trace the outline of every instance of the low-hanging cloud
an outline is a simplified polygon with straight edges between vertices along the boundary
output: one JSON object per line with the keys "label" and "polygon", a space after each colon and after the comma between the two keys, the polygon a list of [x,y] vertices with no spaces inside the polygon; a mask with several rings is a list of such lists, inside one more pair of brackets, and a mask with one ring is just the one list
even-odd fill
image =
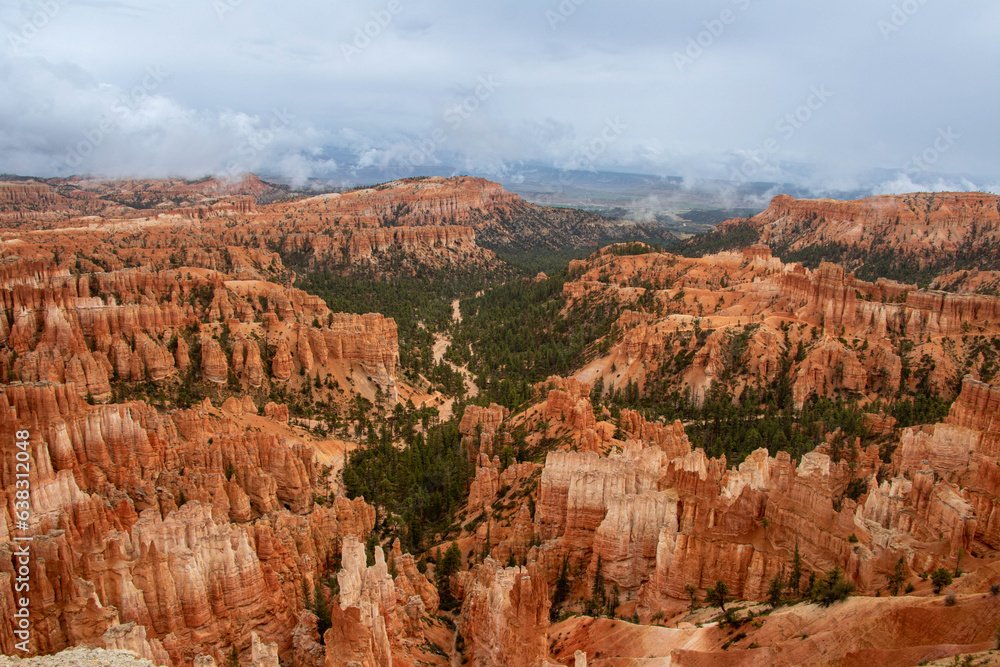
{"label": "low-hanging cloud", "polygon": [[[1000,55],[1000,6],[990,0],[968,0],[960,13],[941,1],[924,3],[886,39],[879,23],[892,19],[895,0],[847,0],[834,4],[730,0],[672,3],[637,0],[629,3],[575,2],[573,11],[561,12],[559,2],[460,3],[455,0],[385,0],[364,4],[229,2],[221,16],[210,0],[51,0],[51,15],[36,14],[42,2],[27,0],[20,9],[0,8],[0,36],[6,36],[0,59],[0,170],[41,176],[83,172],[116,176],[196,176],[252,170],[302,183],[311,177],[368,178],[374,169],[402,175],[451,170],[515,180],[539,165],[553,169],[610,170],[683,177],[690,182],[763,182],[800,185],[818,193],[895,188],[986,188],[1000,180],[1000,132],[993,116],[1000,103],[1000,88],[988,85]],[[346,59],[341,46],[356,39],[360,29],[365,47]],[[675,54],[685,53],[694,39],[698,57],[678,69]],[[960,137],[942,151],[940,133],[950,128]],[[560,13],[556,30],[546,14]]]}

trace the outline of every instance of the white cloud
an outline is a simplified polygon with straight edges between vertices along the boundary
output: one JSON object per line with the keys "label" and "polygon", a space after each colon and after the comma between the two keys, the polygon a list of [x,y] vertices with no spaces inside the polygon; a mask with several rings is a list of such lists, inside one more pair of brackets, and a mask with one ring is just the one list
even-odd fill
{"label": "white cloud", "polygon": [[[770,138],[780,138],[781,148],[756,170],[753,178],[835,189],[898,181],[868,176],[875,169],[899,170],[933,141],[938,127],[955,127],[962,136],[933,168],[940,173],[983,174],[971,181],[998,182],[1000,131],[993,117],[1000,100],[1000,88],[986,85],[1000,56],[1000,42],[992,38],[1000,19],[1000,6],[991,0],[968,0],[960,13],[941,3],[928,3],[887,43],[876,26],[887,7],[864,0],[836,3],[748,3],[718,0],[701,3],[580,3],[553,32],[544,13],[560,3],[525,0],[470,5],[453,0],[400,0],[403,9],[348,63],[340,48],[388,4],[228,2],[233,10],[219,19],[211,0],[52,0],[62,7],[22,48],[28,57],[0,56],[0,170],[46,175],[90,134],[116,99],[141,85],[148,65],[169,71],[169,78],[134,104],[79,168],[112,174],[197,175],[237,166],[299,179],[333,169],[320,155],[335,155],[338,170],[406,167],[416,161],[474,172],[514,174],[522,163],[581,167],[580,149],[599,135],[608,119],[619,118],[629,127],[587,164],[593,167],[724,180]],[[727,7],[739,14],[692,65],[679,72],[672,58]],[[784,137],[776,123],[805,103],[812,87],[826,85],[835,94],[794,136]],[[492,76],[502,84],[457,128],[443,115],[474,93],[481,76]],[[17,33],[39,2],[28,0],[20,8],[0,7],[0,36]],[[294,119],[272,131],[273,109],[287,109]],[[945,179],[944,185],[963,186],[961,178]]]}

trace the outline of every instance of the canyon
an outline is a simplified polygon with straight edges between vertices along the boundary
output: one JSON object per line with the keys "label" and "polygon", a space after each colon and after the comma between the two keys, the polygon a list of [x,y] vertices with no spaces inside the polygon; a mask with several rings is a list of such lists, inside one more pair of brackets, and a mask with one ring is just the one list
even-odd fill
{"label": "canyon", "polygon": [[[985,195],[925,195],[843,203],[777,199],[755,220],[764,244],[690,258],[641,243],[657,235],[645,227],[532,206],[482,178],[411,179],[339,193],[299,195],[249,176],[237,182],[44,180],[0,183],[0,428],[5,456],[0,471],[0,653],[14,654],[15,537],[21,535],[13,442],[29,431],[32,656],[88,645],[131,653],[165,667],[249,664],[255,667],[377,667],[417,665],[806,664],[911,664],[991,649],[1000,617],[1000,427],[994,416],[1000,403],[1000,298],[958,287],[947,292],[881,278],[866,282],[832,261],[811,268],[776,257],[772,246],[816,245],[828,233],[861,246],[900,224],[931,231],[931,247],[946,248],[947,230],[965,230],[956,243],[993,229],[996,202]],[[378,273],[385,281],[428,266],[450,273],[471,270],[533,285],[549,277],[518,277],[500,255],[507,248],[561,248],[624,235],[635,237],[571,262],[558,296],[565,312],[614,311],[609,332],[590,343],[578,369],[533,383],[524,405],[491,403],[488,378],[475,378],[482,396],[456,401],[403,367],[408,350],[395,320],[377,312],[334,312],[322,298],[295,287],[300,272]],[[451,428],[468,481],[462,500],[407,553],[412,536],[378,499],[348,494],[350,452],[401,450],[404,430],[424,444]],[[807,452],[766,440],[749,453],[709,451],[698,443],[701,424],[652,413],[649,400],[675,394],[694,407],[714,404],[723,385],[732,406],[774,386],[786,393],[788,415],[825,401],[861,405],[866,431],[848,436],[838,428],[821,429]],[[939,419],[902,424],[889,414],[894,403],[925,392],[947,404]],[[835,567],[858,594],[827,608],[802,597]],[[932,592],[927,574],[940,569],[964,572],[949,586],[955,604]],[[705,599],[721,582],[729,592],[734,619]],[[814,219],[826,229],[790,240],[791,220]],[[781,580],[787,607],[766,604],[773,581]],[[899,567],[910,590],[894,596],[891,579]],[[475,319],[463,306],[451,332]],[[443,419],[437,409],[447,402],[457,418]]]}

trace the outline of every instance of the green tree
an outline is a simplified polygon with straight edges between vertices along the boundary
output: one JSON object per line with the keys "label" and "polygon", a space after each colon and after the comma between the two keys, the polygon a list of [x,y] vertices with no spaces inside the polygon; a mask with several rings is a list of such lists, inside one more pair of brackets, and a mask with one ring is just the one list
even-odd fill
{"label": "green tree", "polygon": [[617,614],[617,609],[620,603],[620,588],[616,582],[612,587],[612,591],[607,600],[606,609],[606,615],[613,619]]}
{"label": "green tree", "polygon": [[697,594],[697,590],[694,586],[690,584],[685,584],[685,591],[688,595],[691,602],[690,609],[693,610],[697,608],[698,599]]}
{"label": "green tree", "polygon": [[785,583],[782,578],[781,574],[776,574],[770,583],[768,591],[768,603],[774,608],[778,607],[781,603],[782,599],[782,594],[785,587]]}
{"label": "green tree", "polygon": [[594,580],[591,592],[591,596],[587,606],[587,611],[588,615],[598,615],[604,610],[607,601],[606,597],[605,582],[603,572],[603,563],[602,558],[599,554],[596,567]]}
{"label": "green tree", "polygon": [[799,548],[797,541],[791,564],[791,571],[787,583],[788,590],[795,598],[799,597],[801,588],[802,566],[802,560]]}
{"label": "green tree", "polygon": [[824,607],[828,607],[836,602],[843,600],[850,596],[855,590],[854,584],[844,579],[843,573],[839,566],[835,566],[822,578],[815,580],[811,590],[812,600]]}
{"label": "green tree", "polygon": [[730,599],[728,586],[723,580],[718,580],[715,587],[706,589],[706,601],[711,606],[719,606],[724,613],[725,611],[725,605]]}
{"label": "green tree", "polygon": [[953,581],[952,573],[947,568],[940,567],[931,574],[932,585],[935,594],[939,594],[943,588],[950,585]]}
{"label": "green tree", "polygon": [[437,587],[439,592],[440,606],[447,610],[453,609],[456,603],[450,589],[451,576],[457,572],[461,566],[461,552],[456,542],[452,542],[442,558],[437,561],[437,566],[435,574]]}
{"label": "green tree", "polygon": [[906,579],[904,559],[901,555],[895,566],[892,574],[888,578],[887,584],[888,589],[893,596],[898,595],[904,584]]}
{"label": "green tree", "polygon": [[564,556],[558,577],[555,584],[550,613],[553,619],[557,616],[559,610],[563,604],[568,598],[570,590],[569,574],[568,557]]}
{"label": "green tree", "polygon": [[320,644],[324,643],[324,633],[332,627],[331,615],[326,596],[318,579],[315,584],[312,607],[311,611],[315,614],[318,620],[317,627],[320,638]]}

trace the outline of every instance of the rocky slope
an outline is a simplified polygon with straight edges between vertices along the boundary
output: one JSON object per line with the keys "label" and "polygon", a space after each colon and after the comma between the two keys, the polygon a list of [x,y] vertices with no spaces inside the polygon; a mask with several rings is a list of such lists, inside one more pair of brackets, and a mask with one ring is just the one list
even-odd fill
{"label": "rocky slope", "polygon": [[917,193],[904,195],[882,195],[855,201],[802,200],[783,195],[774,198],[767,210],[748,220],[733,220],[720,224],[714,237],[717,243],[728,245],[726,238],[739,239],[740,245],[746,245],[750,236],[771,247],[786,260],[804,260],[815,263],[823,259],[840,262],[868,277],[917,277],[929,283],[937,275],[954,271],[994,268],[999,258],[996,250],[1000,232],[1000,196],[981,193]]}
{"label": "rocky slope", "polygon": [[[31,653],[51,653],[80,643],[134,651],[157,664],[179,667],[209,656],[222,665],[234,650],[246,660],[276,667],[278,656],[294,665],[322,665],[325,651],[310,633],[303,591],[340,569],[342,543],[367,539],[375,523],[375,510],[363,501],[338,496],[326,461],[331,459],[322,423],[303,419],[304,407],[337,411],[359,399],[392,405],[397,401],[398,342],[395,322],[378,314],[357,315],[331,312],[323,301],[279,282],[286,274],[279,256],[263,247],[227,246],[220,237],[257,206],[251,198],[247,207],[197,205],[151,216],[91,218],[71,206],[74,217],[40,233],[23,226],[5,231],[0,258],[0,429],[7,444],[0,479],[4,503],[0,515],[1,652],[14,654],[13,605],[17,563],[15,536],[32,535]],[[435,609],[435,596],[409,556],[399,553],[392,558],[404,574],[397,587],[405,596],[395,623],[417,637]],[[30,471],[30,513],[26,530],[15,523],[18,495],[12,445],[16,431],[29,431],[26,463]],[[27,206],[66,204],[41,186],[31,186]],[[16,184],[5,189],[14,205],[26,204],[13,193],[26,189]],[[404,657],[411,647],[396,643],[392,650]]]}
{"label": "rocky slope", "polygon": [[322,212],[326,218],[348,218],[358,221],[361,227],[399,227],[408,228],[441,225],[470,227],[477,233],[480,244],[492,249],[523,250],[535,248],[563,249],[591,245],[625,237],[653,242],[673,241],[671,233],[654,226],[619,220],[609,220],[597,215],[574,210],[536,206],[505,190],[500,185],[481,178],[466,177],[450,178],[432,177],[405,179],[365,189],[315,197],[290,205],[298,211]]}
{"label": "rocky slope", "polygon": [[[397,541],[368,539],[395,521],[360,498],[347,500],[337,473],[351,450],[387,437],[380,418],[430,434],[407,399],[430,400],[401,378],[397,323],[379,314],[344,314],[292,285],[286,260],[305,268],[498,270],[499,259],[479,244],[515,249],[524,230],[531,246],[584,244],[611,233],[606,222],[536,208],[480,179],[412,179],[344,193],[287,200],[265,183],[249,178],[236,183],[62,181],[0,184],[0,385],[0,494],[0,653],[15,653],[16,536],[33,535],[32,653],[54,653],[82,643],[131,652],[157,665],[211,667],[231,660],[260,667],[447,665],[657,664],[910,664],[988,648],[1000,619],[994,585],[1000,586],[1000,442],[998,368],[1000,299],[982,294],[939,292],[889,280],[865,281],[831,262],[812,269],[779,260],[764,244],[693,260],[638,245],[615,246],[573,263],[562,293],[569,305],[624,306],[609,335],[593,344],[583,369],[536,384],[527,406],[469,405],[451,428],[460,461],[469,463],[468,494],[448,525],[427,532],[423,553],[405,554]],[[697,424],[652,417],[642,399],[676,394],[699,404],[724,384],[739,398],[767,387],[792,410],[822,396],[873,406],[864,423],[877,438],[856,439],[818,424],[815,450],[790,454],[769,440],[738,462],[697,447]],[[826,610],[808,603],[722,624],[719,609],[688,609],[720,581],[758,613],[775,577],[788,578],[797,552],[802,575],[785,593],[796,598],[814,577],[839,567],[862,595]],[[941,422],[901,428],[883,410],[894,400],[923,393],[955,399]],[[17,432],[26,430],[31,490],[28,530],[18,524]],[[956,605],[932,594],[920,575],[937,568],[967,572],[952,584]],[[865,217],[848,203],[831,207],[824,220],[859,219],[872,226],[897,224],[894,217]],[[885,595],[897,566],[914,589],[901,597]],[[988,223],[989,209],[964,200],[949,206]],[[778,200],[772,227],[803,212]],[[452,542],[459,554],[451,577],[438,575]],[[944,225],[934,207],[905,224]],[[605,398],[625,391],[636,398],[634,406]]]}
{"label": "rocky slope", "polygon": [[816,271],[779,261],[765,246],[693,259],[662,253],[619,255],[605,251],[571,265],[572,281],[565,284],[564,293],[572,302],[608,299],[627,308],[616,324],[617,336],[610,344],[610,354],[600,356],[577,374],[577,378],[591,382],[601,377],[606,387],[636,382],[642,391],[653,388],[679,390],[700,402],[716,381],[730,383],[738,392],[747,385],[787,378],[796,407],[810,397],[860,396],[872,401],[918,390],[918,384],[929,392],[954,397],[964,373],[989,382],[996,376],[995,351],[987,348],[1000,333],[1000,299],[992,296],[932,291],[881,279],[874,283],[862,281],[835,264],[823,263]]}
{"label": "rocky slope", "polygon": [[[772,457],[762,448],[736,468],[691,448],[681,424],[650,424],[635,413],[623,414],[624,432],[592,416],[588,385],[553,378],[542,403],[512,421],[526,420],[563,436],[564,446],[548,454],[539,478],[521,464],[504,469],[497,485],[487,452],[481,453],[475,483],[483,485],[468,515],[499,507],[475,532],[470,551],[526,560],[551,586],[563,566],[572,571],[570,599],[587,599],[599,573],[607,590],[616,589],[619,618],[635,617],[632,623],[580,619],[549,627],[549,598],[539,600],[524,592],[523,569],[499,569],[491,557],[473,568],[474,583],[466,583],[462,631],[468,654],[482,664],[542,664],[528,652],[541,635],[555,642],[553,658],[564,664],[579,650],[604,658],[668,657],[680,664],[889,664],[905,664],[990,647],[1000,615],[1000,603],[984,591],[1000,577],[994,560],[998,540],[993,519],[1000,493],[994,472],[1000,464],[993,416],[1000,390],[969,378],[943,424],[904,430],[890,465],[882,465],[877,451],[862,451],[858,460],[833,459],[826,444],[795,462],[785,452]],[[954,611],[940,599],[928,599],[925,584],[911,598],[865,598],[827,612],[814,605],[773,614],[764,622],[744,626],[742,634],[716,625],[698,631],[683,615],[692,594],[700,597],[720,579],[738,599],[762,600],[774,576],[787,577],[795,551],[802,557],[802,588],[809,577],[839,566],[864,595],[882,595],[896,562],[902,559],[906,579],[942,566],[973,571],[955,582],[960,601]],[[532,494],[534,514],[502,511],[523,487]],[[873,637],[860,629],[890,622],[894,629]],[[927,622],[954,629],[932,636],[920,633]],[[864,482],[858,499],[846,497],[852,479]],[[649,626],[680,614],[667,630]],[[809,642],[787,639],[795,635],[809,636]],[[521,639],[510,643],[505,633],[513,633]],[[855,642],[849,626],[863,637]]]}

